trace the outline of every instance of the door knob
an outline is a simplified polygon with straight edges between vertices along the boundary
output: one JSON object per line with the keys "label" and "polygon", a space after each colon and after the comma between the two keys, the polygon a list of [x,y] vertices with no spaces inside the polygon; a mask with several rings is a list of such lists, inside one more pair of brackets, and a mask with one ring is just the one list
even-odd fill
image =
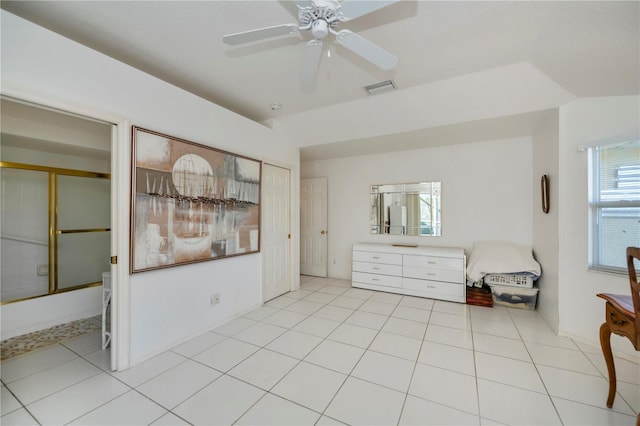
{"label": "door knob", "polygon": [[326,234],[326,232],[327,231],[323,230],[321,232],[322,235]]}

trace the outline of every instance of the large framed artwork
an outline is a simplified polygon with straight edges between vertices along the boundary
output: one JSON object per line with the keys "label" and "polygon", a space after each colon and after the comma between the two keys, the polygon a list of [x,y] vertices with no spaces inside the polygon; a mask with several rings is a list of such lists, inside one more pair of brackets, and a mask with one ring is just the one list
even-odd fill
{"label": "large framed artwork", "polygon": [[184,264],[259,252],[260,246],[260,190],[261,162],[256,160],[134,126],[132,130],[131,253],[130,272],[134,273]]}

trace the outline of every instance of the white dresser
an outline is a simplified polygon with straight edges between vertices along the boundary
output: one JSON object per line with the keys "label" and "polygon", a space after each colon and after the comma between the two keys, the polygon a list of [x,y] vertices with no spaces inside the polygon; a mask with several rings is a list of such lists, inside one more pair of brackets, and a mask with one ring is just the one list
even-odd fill
{"label": "white dresser", "polygon": [[465,303],[466,299],[465,271],[466,265],[465,249],[421,246],[414,247],[396,246],[390,244],[358,243],[353,246],[352,279],[352,286],[362,288],[444,300]]}

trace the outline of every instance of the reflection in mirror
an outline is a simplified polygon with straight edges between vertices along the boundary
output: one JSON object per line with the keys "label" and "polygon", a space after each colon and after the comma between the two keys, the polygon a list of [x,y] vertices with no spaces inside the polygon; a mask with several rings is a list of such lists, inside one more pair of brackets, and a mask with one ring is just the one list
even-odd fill
{"label": "reflection in mirror", "polygon": [[419,236],[441,236],[441,182],[425,182],[417,183],[377,185],[371,186],[371,234],[381,234]]}

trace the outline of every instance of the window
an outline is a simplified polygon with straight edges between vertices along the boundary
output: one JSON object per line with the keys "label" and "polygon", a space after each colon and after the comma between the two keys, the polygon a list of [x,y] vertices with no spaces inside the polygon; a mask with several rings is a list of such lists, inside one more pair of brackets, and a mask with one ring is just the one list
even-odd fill
{"label": "window", "polygon": [[590,231],[590,242],[589,265],[591,269],[615,272],[626,273],[626,246],[640,246],[640,141],[632,141],[619,144],[590,148],[589,155],[590,182],[589,189]]}

